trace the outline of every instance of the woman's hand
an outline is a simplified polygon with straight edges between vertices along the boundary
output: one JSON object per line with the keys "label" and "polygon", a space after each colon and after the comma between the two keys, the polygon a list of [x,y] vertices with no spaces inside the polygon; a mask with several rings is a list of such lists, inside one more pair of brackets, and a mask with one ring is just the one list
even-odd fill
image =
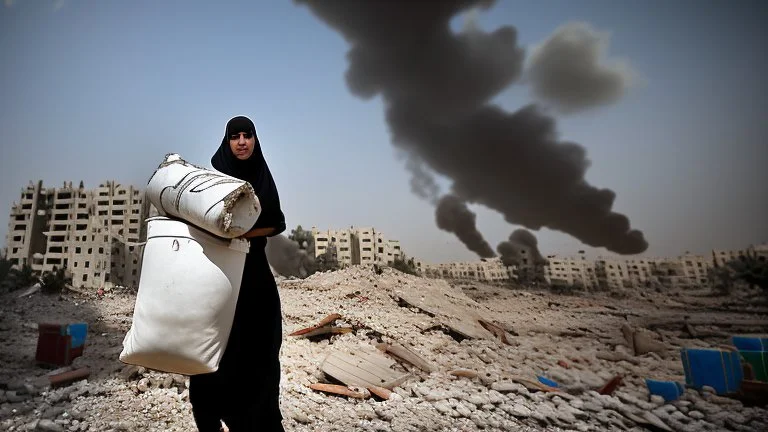
{"label": "woman's hand", "polygon": [[267,227],[263,228],[257,228],[250,231],[241,236],[240,238],[245,238],[264,237],[274,232],[275,229],[272,227]]}

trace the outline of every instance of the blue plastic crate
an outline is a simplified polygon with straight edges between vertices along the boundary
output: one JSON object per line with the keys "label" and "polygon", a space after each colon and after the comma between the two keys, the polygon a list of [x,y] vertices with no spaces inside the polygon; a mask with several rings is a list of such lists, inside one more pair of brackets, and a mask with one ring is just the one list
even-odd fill
{"label": "blue plastic crate", "polygon": [[76,348],[84,346],[87,334],[88,327],[86,323],[74,323],[66,326],[66,334],[71,336],[71,347]]}
{"label": "blue plastic crate", "polygon": [[768,351],[768,335],[734,335],[732,338],[732,342],[735,347],[741,351]]}
{"label": "blue plastic crate", "polygon": [[687,385],[700,390],[704,386],[710,386],[719,394],[727,394],[737,392],[740,388],[743,377],[743,371],[739,352],[715,349],[690,349],[684,348],[680,351]]}
{"label": "blue plastic crate", "polygon": [[645,379],[650,394],[662,396],[666,402],[677,400],[684,393],[685,389],[682,383],[674,381],[662,381],[647,379]]}

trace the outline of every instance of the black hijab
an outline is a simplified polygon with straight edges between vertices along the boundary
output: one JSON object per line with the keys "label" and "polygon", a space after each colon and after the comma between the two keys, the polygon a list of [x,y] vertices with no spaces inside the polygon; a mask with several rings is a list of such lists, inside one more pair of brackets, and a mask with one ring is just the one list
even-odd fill
{"label": "black hijab", "polygon": [[[258,137],[253,123],[248,117],[239,116],[231,119],[227,124],[224,137],[218,149],[211,159],[211,163],[215,169],[223,173],[248,182],[253,188],[260,202],[262,209],[261,214],[252,229],[271,227],[276,229],[270,236],[276,235],[284,231],[286,227],[284,215],[281,209],[278,192],[273,178],[263,155]],[[229,137],[240,132],[252,133],[255,140],[253,154],[246,160],[239,160],[232,152],[229,141]]]}

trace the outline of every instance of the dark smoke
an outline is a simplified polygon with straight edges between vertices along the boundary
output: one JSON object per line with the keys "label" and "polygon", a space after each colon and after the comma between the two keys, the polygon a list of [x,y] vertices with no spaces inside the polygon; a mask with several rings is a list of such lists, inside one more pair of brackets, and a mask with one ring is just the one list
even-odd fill
{"label": "dark smoke", "polygon": [[491,247],[484,239],[481,233],[477,230],[475,221],[476,216],[466,205],[461,199],[454,195],[445,195],[439,201],[436,208],[436,220],[438,227],[446,231],[454,233],[470,250],[476,253],[483,258],[488,258],[496,256]]}
{"label": "dark smoke", "polygon": [[412,174],[410,185],[413,193],[422,198],[428,200],[431,204],[436,204],[440,191],[439,186],[432,175],[427,171],[425,169],[422,162],[414,155],[409,155],[405,166]]}
{"label": "dark smoke", "polygon": [[531,105],[511,114],[490,103],[491,99],[520,76],[524,57],[524,50],[517,46],[517,31],[507,25],[489,34],[470,26],[458,35],[450,30],[449,21],[458,13],[476,6],[486,7],[493,2],[480,1],[401,2],[395,1],[296,1],[307,5],[317,16],[342,33],[350,45],[347,83],[352,92],[365,99],[381,94],[386,104],[386,115],[396,146],[415,155],[435,173],[453,180],[452,192],[466,202],[483,204],[502,213],[509,223],[537,230],[544,227],[565,232],[594,247],[604,247],[617,253],[632,254],[645,251],[648,245],[640,231],[631,230],[628,217],[611,211],[615,196],[611,190],[594,188],[583,178],[589,165],[583,147],[574,143],[559,141],[554,120]]}
{"label": "dark smoke", "polygon": [[519,266],[521,263],[523,249],[528,252],[531,262],[528,264],[541,265],[547,264],[548,261],[543,257],[538,249],[538,243],[536,238],[530,231],[523,229],[517,229],[509,236],[509,240],[502,242],[496,247],[501,257],[503,264],[509,266]]}
{"label": "dark smoke", "polygon": [[609,65],[600,64],[608,43],[608,36],[597,32],[586,23],[571,23],[561,27],[532,53],[529,67],[527,71],[527,77],[530,81],[535,95],[541,99],[553,103],[561,112],[572,112],[600,105],[612,103],[620,99],[631,83],[633,73],[627,65],[620,63]]}
{"label": "dark smoke", "polygon": [[282,235],[278,235],[269,238],[265,249],[269,264],[279,274],[286,277],[292,276],[302,278],[306,277],[313,266],[314,261],[314,257],[309,256],[304,250],[300,249],[298,243]]}

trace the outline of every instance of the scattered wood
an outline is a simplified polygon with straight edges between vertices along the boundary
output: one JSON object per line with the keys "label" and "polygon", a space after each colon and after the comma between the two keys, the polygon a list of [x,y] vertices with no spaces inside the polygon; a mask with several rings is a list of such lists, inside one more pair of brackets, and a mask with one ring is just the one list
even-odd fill
{"label": "scattered wood", "polygon": [[598,390],[598,393],[602,395],[612,395],[617,388],[622,384],[623,377],[621,375],[617,375],[611,379],[604,385]]}
{"label": "scattered wood", "polygon": [[478,319],[489,320],[478,312],[483,307],[461,292],[450,288],[446,289],[438,284],[433,284],[420,291],[405,290],[396,288],[394,295],[403,303],[415,307],[436,318],[447,327],[464,338],[483,339],[493,339],[494,335],[479,324]]}
{"label": "scattered wood", "polygon": [[391,389],[399,385],[409,378],[411,374],[398,372],[391,368],[396,362],[376,352],[356,351],[349,352],[331,351],[321,364],[321,370],[325,373],[348,386],[371,387],[380,387]]}
{"label": "scattered wood", "polygon": [[554,387],[548,386],[536,380],[532,380],[524,377],[516,376],[510,376],[509,379],[520,384],[524,385],[527,389],[532,390],[537,390],[547,392],[563,392],[559,389]]}
{"label": "scattered wood", "polygon": [[358,399],[366,399],[365,394],[353,390],[346,386],[338,385],[334,384],[316,383],[312,383],[309,387],[314,390],[323,392],[328,393],[341,395]]}
{"label": "scattered wood", "polygon": [[481,319],[478,320],[481,326],[493,334],[503,343],[508,345],[512,345],[506,336],[507,331],[503,328],[491,322]]}
{"label": "scattered wood", "polygon": [[426,372],[431,373],[438,369],[431,363],[413,351],[399,344],[393,344],[379,343],[375,347],[383,352],[389,353],[396,357],[413,365]]}
{"label": "scattered wood", "polygon": [[56,388],[64,386],[80,380],[85,379],[90,375],[90,369],[87,367],[83,367],[78,369],[57,374],[49,377],[51,388]]}
{"label": "scattered wood", "polygon": [[354,330],[351,328],[345,327],[323,326],[303,333],[299,336],[306,338],[326,334],[344,334],[352,332]]}
{"label": "scattered wood", "polygon": [[65,366],[53,370],[47,373],[47,376],[51,376],[56,375],[73,370],[75,368],[72,366]]}
{"label": "scattered wood", "polygon": [[341,318],[340,314],[335,313],[327,316],[323,319],[317,324],[313,326],[301,329],[293,332],[288,336],[294,336],[305,335],[317,329],[327,326],[331,324],[336,320]]}
{"label": "scattered wood", "polygon": [[478,372],[473,370],[467,369],[457,369],[449,371],[449,374],[454,376],[461,377],[474,378],[478,376]]}
{"label": "scattered wood", "polygon": [[391,396],[392,392],[392,391],[386,388],[375,386],[371,386],[367,388],[369,392],[379,397],[384,400],[389,400]]}

